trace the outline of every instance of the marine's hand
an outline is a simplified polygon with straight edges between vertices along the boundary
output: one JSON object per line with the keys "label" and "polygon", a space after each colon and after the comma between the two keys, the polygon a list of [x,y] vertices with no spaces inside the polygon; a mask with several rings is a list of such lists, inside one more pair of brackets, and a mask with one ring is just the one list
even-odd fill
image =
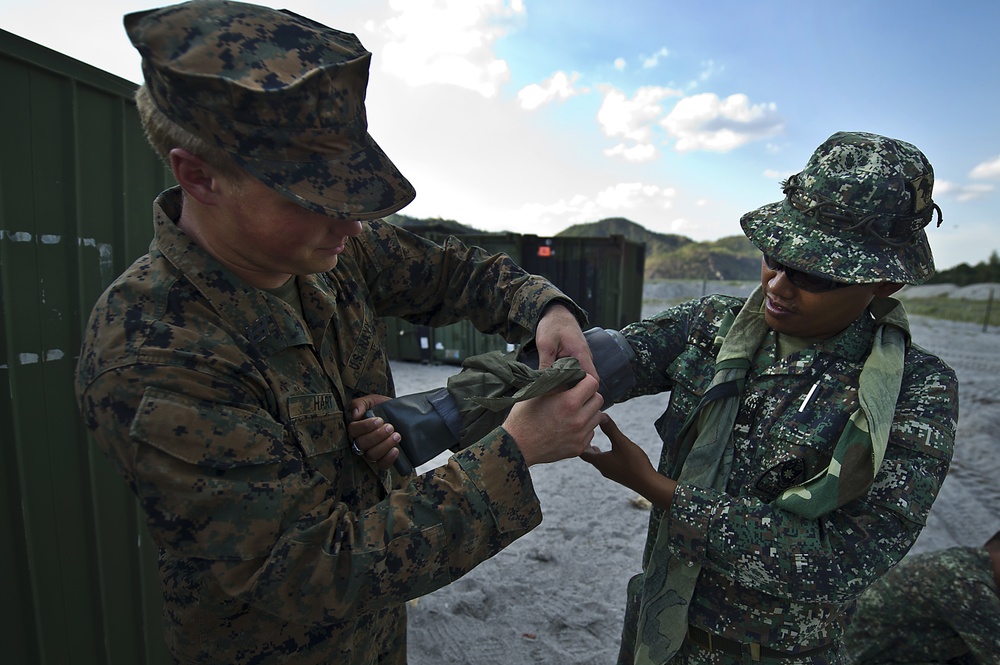
{"label": "marine's hand", "polygon": [[592,441],[595,429],[603,415],[600,410],[604,400],[597,391],[599,384],[597,378],[587,375],[571,388],[552,392],[514,405],[503,424],[504,429],[514,438],[528,465],[551,462],[579,455]]}
{"label": "marine's hand", "polygon": [[375,463],[381,469],[387,469],[393,465],[399,454],[398,444],[401,440],[399,433],[394,430],[393,426],[379,417],[369,418],[364,415],[375,406],[392,398],[381,395],[368,395],[352,400],[348,407],[352,421],[348,425],[348,434],[354,444],[366,458]]}
{"label": "marine's hand", "polygon": [[569,356],[576,357],[584,371],[594,377],[598,377],[591,351],[578,321],[571,311],[562,304],[554,303],[547,307],[536,328],[535,341],[539,356],[539,368],[543,369],[551,366],[556,359]]}
{"label": "marine's hand", "polygon": [[595,467],[605,477],[637,492],[659,507],[667,509],[672,501],[677,482],[658,473],[651,463],[644,450],[623,434],[609,416],[604,414],[600,427],[610,440],[612,447],[610,451],[601,452],[595,448],[591,448],[581,453],[580,457]]}

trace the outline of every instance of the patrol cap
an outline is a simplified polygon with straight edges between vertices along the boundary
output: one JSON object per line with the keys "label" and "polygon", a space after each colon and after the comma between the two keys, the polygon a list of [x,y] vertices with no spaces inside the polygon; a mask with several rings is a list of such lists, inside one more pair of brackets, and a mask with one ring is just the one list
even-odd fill
{"label": "patrol cap", "polygon": [[812,155],[803,171],[781,183],[786,198],[745,214],[740,223],[748,238],[764,253],[796,269],[850,283],[896,282],[910,284],[920,284],[934,274],[933,256],[924,229],[937,211],[939,227],[941,222],[941,210],[932,200],[933,169],[925,156],[912,144],[871,133],[838,132],[825,141]]}
{"label": "patrol cap", "polygon": [[142,57],[142,71],[153,102],[172,122],[227,152],[239,166],[271,188],[307,208],[337,219],[371,220],[396,212],[414,199],[415,191],[368,133],[365,100],[371,55],[353,34],[338,31],[292,12],[225,0],[195,0],[162,8],[127,14],[123,19],[128,36]]}

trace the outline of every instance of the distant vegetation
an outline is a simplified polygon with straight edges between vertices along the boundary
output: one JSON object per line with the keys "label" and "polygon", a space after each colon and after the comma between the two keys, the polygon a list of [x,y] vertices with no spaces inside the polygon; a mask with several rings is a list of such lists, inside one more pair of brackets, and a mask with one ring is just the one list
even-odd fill
{"label": "distant vegetation", "polygon": [[898,297],[903,303],[907,314],[954,321],[987,325],[995,325],[998,315],[998,307],[994,302],[983,300],[971,300],[945,297],[923,298],[908,298],[904,292]]}
{"label": "distant vegetation", "polygon": [[732,236],[709,242],[696,242],[685,236],[652,232],[638,224],[622,218],[609,218],[597,222],[572,226],[556,235],[575,237],[606,237],[619,234],[630,240],[646,244],[645,279],[699,279],[722,280],[758,280],[760,273],[760,253],[744,235]]}
{"label": "distant vegetation", "polygon": [[971,284],[1000,283],[1000,257],[994,250],[987,261],[971,266],[966,263],[962,263],[950,269],[938,272],[926,283],[938,283],[955,284],[959,286],[966,286]]}

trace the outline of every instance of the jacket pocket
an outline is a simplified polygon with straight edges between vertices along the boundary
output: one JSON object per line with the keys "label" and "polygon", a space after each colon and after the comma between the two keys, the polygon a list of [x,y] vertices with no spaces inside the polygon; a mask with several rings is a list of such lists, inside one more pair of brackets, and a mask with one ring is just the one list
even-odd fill
{"label": "jacket pocket", "polygon": [[155,539],[178,556],[231,560],[245,560],[266,556],[279,535],[282,517],[282,465],[285,460],[285,428],[264,412],[194,399],[181,394],[156,388],[147,388],[129,432],[136,445],[134,462],[137,493]]}

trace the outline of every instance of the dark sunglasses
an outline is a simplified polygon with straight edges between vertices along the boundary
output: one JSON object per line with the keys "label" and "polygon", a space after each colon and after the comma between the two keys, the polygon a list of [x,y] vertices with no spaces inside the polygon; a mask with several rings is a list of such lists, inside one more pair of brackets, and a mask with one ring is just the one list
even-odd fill
{"label": "dark sunglasses", "polygon": [[825,292],[848,286],[850,284],[814,275],[791,268],[779,262],[772,257],[765,254],[763,260],[768,269],[776,272],[781,271],[794,286],[805,291],[816,293]]}

